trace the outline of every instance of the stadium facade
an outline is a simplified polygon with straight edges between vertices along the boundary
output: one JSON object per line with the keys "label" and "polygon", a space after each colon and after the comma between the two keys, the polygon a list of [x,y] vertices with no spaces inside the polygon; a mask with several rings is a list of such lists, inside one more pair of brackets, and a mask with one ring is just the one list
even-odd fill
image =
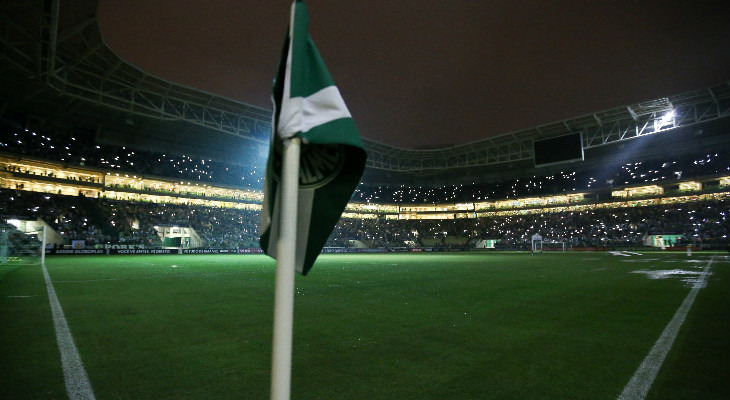
{"label": "stadium facade", "polygon": [[[121,59],[103,43],[95,17],[96,0],[68,2],[31,1],[25,2],[4,2],[0,9],[3,29],[1,54],[4,69],[0,77],[3,99],[2,118],[15,118],[27,128],[39,130],[86,130],[94,133],[96,142],[155,151],[172,152],[233,163],[261,163],[267,152],[271,118],[270,111],[166,81],[147,74]],[[443,185],[544,174],[545,168],[535,172],[533,141],[582,132],[586,166],[590,167],[611,158],[628,157],[624,148],[634,139],[645,139],[637,153],[645,157],[692,152],[704,147],[727,147],[727,122],[722,121],[730,115],[730,84],[725,82],[713,87],[602,111],[466,144],[436,149],[404,149],[365,140],[369,156],[367,182],[377,184]],[[648,139],[652,134],[672,131],[672,138],[662,135]],[[660,147],[664,152],[651,152]]]}
{"label": "stadium facade", "polygon": [[[104,165],[86,165],[82,156],[68,152],[68,159],[49,160],[38,147],[33,155],[8,144],[17,138],[2,138],[3,187],[94,197],[232,207],[254,211],[260,208],[261,186],[270,132],[271,111],[170,82],[147,74],[123,60],[104,44],[95,18],[96,0],[69,2],[36,1],[4,2],[0,7],[0,113],[4,135],[16,131],[81,140],[91,152],[104,146],[130,153],[125,165],[108,155]],[[660,202],[677,195],[687,196],[724,194],[730,184],[728,169],[704,169],[696,173],[668,168],[654,179],[621,180],[616,172],[636,163],[660,163],[669,157],[691,163],[711,155],[727,160],[730,143],[730,81],[715,86],[597,112],[457,146],[425,149],[404,149],[364,139],[369,161],[361,188],[346,212],[346,218],[427,219],[480,218],[494,213],[525,212],[528,208],[547,212],[550,207],[624,201],[628,197],[652,198]],[[579,132],[581,159],[536,166],[536,144]],[[552,179],[567,175],[583,174],[590,181],[568,191],[559,183],[537,190],[503,191],[478,194],[483,188],[540,177]],[[174,174],[136,173],[131,158],[135,150],[162,161],[190,161],[190,171],[199,171],[180,180]],[[209,174],[210,163],[244,170],[253,179],[221,181]],[[402,195],[416,188],[434,191],[459,190],[459,195],[423,197]],[[373,194],[385,189],[389,194],[381,198]],[[192,165],[195,158],[208,166]]]}

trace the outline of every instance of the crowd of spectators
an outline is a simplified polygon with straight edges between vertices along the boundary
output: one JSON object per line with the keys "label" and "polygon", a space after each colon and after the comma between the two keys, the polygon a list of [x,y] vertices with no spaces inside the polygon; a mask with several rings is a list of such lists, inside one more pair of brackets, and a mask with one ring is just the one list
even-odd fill
{"label": "crowd of spectators", "polygon": [[[328,246],[343,247],[359,242],[368,246],[391,247],[416,246],[470,246],[478,239],[499,239],[503,246],[511,246],[527,242],[533,233],[579,245],[614,244],[639,244],[645,235],[656,233],[681,234],[686,241],[727,240],[728,228],[725,212],[729,207],[725,201],[622,209],[596,209],[589,211],[535,214],[473,219],[437,220],[342,219],[328,241]],[[125,202],[106,199],[88,199],[2,188],[0,192],[0,215],[42,219],[53,227],[67,242],[82,239],[89,245],[113,242],[156,246],[162,244],[154,226],[173,225],[192,227],[207,247],[257,247],[259,212],[245,210],[185,205]],[[661,161],[632,162],[597,171],[581,170],[493,182],[425,187],[399,185],[374,187],[364,184],[359,186],[352,198],[353,202],[389,204],[424,204],[483,201],[555,194],[588,190],[598,187],[622,186],[730,173],[730,151],[724,150],[693,157],[668,157]],[[172,178],[185,178],[195,182],[230,185],[244,188],[260,188],[263,180],[263,166],[245,166],[189,157],[136,151],[118,146],[101,146],[94,143],[93,134],[45,134],[23,129],[4,122],[0,127],[0,151],[80,165]]]}
{"label": "crowd of spectators", "polygon": [[[352,198],[353,202],[396,204],[427,204],[457,202],[471,202],[557,194],[602,188],[668,181],[721,174],[730,174],[730,150],[724,149],[695,156],[668,156],[660,160],[634,162],[616,165],[606,165],[596,169],[565,171],[531,177],[452,185],[428,186],[413,186],[401,185],[383,186],[359,185]],[[6,121],[0,125],[0,151],[48,159],[70,164],[91,166],[122,172],[151,175],[176,179],[180,178],[203,184],[215,184],[236,186],[242,189],[262,190],[265,171],[265,160],[245,165],[228,163],[207,159],[196,159],[192,157],[133,150],[125,147],[95,144],[93,133],[76,132],[72,134],[59,132],[52,134],[23,129]]]}
{"label": "crowd of spectators", "polygon": [[347,246],[349,240],[363,241],[367,246],[389,247],[404,247],[409,246],[424,247],[435,246],[468,247],[475,244],[477,240],[490,239],[499,240],[500,246],[514,248],[529,245],[532,235],[539,232],[546,240],[566,243],[572,247],[613,246],[641,246],[646,235],[681,235],[680,244],[713,243],[727,243],[730,232],[730,220],[727,215],[730,209],[730,199],[691,203],[623,208],[595,208],[589,211],[565,211],[567,212],[487,217],[474,219],[436,220],[404,220],[342,219],[327,243],[331,246]]}
{"label": "crowd of spectators", "polygon": [[[470,247],[484,239],[498,239],[501,247],[525,247],[533,234],[540,233],[546,240],[565,242],[572,246],[640,246],[646,235],[681,235],[681,243],[728,243],[730,224],[727,213],[730,208],[730,199],[625,208],[599,208],[583,211],[486,217],[481,218],[445,220],[341,219],[327,242],[327,246],[336,247],[366,246],[371,247]],[[5,189],[0,191],[0,215],[31,219],[40,218],[49,224],[67,241],[82,239],[89,245],[111,242],[160,246],[161,242],[155,226],[171,226],[192,227],[208,248],[252,248],[258,246],[258,229],[260,214],[256,211],[198,206],[128,202],[105,199],[82,199],[75,197]]]}
{"label": "crowd of spectators", "polygon": [[730,150],[719,150],[710,154],[692,157],[668,156],[662,160],[635,162],[593,170],[585,170],[561,172],[541,176],[467,184],[449,185],[433,187],[409,186],[405,185],[389,186],[375,186],[361,185],[352,197],[354,202],[409,204],[425,204],[484,201],[559,194],[642,184],[647,184],[723,174],[730,174]]}
{"label": "crowd of spectators", "polygon": [[165,154],[146,151],[136,151],[123,146],[101,145],[95,143],[93,133],[80,131],[72,133],[62,132],[44,133],[22,128],[6,121],[0,125],[0,151],[61,162],[72,165],[88,166],[130,173],[189,180],[209,184],[229,185],[249,189],[262,189],[266,166],[262,165],[248,165],[225,163],[182,155]]}
{"label": "crowd of spectators", "polygon": [[258,245],[258,231],[259,213],[255,211],[197,206],[117,201],[103,198],[95,199],[7,189],[0,189],[0,214],[6,219],[15,218],[29,220],[40,219],[47,223],[69,244],[74,240],[84,240],[87,246],[106,243],[137,244],[154,247],[163,244],[155,226],[176,226],[193,228],[203,241],[206,247],[237,248],[250,248]]}
{"label": "crowd of spectators", "polygon": [[[193,228],[204,242],[206,247],[213,248],[251,248],[258,245],[258,231],[259,213],[255,211],[227,208],[219,208],[183,205],[146,203],[133,203],[117,201],[111,201],[118,208],[125,208],[128,213],[136,217],[140,227],[150,230],[155,226],[180,226]],[[129,223],[124,228],[128,229]]]}
{"label": "crowd of spectators", "polygon": [[91,222],[87,211],[76,198],[72,197],[20,190],[0,189],[0,213],[6,220],[15,218],[29,220],[41,219],[48,224],[69,243],[73,240],[85,240],[91,244],[108,242],[112,240],[111,236],[106,234],[96,225]]}

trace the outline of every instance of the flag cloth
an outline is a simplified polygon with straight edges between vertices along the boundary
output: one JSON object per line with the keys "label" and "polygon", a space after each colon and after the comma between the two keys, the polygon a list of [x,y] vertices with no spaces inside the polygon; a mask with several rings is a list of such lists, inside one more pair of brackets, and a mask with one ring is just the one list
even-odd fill
{"label": "flag cloth", "polygon": [[276,258],[279,229],[280,201],[280,182],[284,140],[297,136],[302,139],[299,174],[297,229],[297,243],[292,244],[297,271],[304,275],[309,271],[332,231],[359,182],[365,166],[366,154],[352,118],[320,55],[308,33],[308,12],[304,2],[296,1],[292,6],[291,18],[273,90],[274,112],[272,124],[272,135],[265,179],[264,198],[261,222],[260,244],[265,253]]}

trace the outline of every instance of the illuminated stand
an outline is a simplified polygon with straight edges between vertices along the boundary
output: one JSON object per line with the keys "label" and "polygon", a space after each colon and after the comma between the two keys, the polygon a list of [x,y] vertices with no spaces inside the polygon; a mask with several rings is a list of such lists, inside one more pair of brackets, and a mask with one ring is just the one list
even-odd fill
{"label": "illuminated stand", "polygon": [[538,244],[539,246],[539,253],[542,254],[543,250],[543,237],[538,233],[537,233],[532,236],[531,245],[531,252],[534,256],[535,253],[538,249]]}
{"label": "illuminated stand", "polygon": [[44,252],[44,247],[41,241],[41,237],[45,229],[45,223],[41,221],[11,219],[7,220],[0,220],[0,264],[33,265],[40,263]]}

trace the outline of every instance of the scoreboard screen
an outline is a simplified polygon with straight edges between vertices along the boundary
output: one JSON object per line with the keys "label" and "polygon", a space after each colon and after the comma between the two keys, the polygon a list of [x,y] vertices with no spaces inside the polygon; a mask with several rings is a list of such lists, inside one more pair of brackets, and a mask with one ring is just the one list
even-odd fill
{"label": "scoreboard screen", "polygon": [[543,166],[584,160],[582,133],[578,132],[552,138],[533,141],[534,158],[535,166]]}

